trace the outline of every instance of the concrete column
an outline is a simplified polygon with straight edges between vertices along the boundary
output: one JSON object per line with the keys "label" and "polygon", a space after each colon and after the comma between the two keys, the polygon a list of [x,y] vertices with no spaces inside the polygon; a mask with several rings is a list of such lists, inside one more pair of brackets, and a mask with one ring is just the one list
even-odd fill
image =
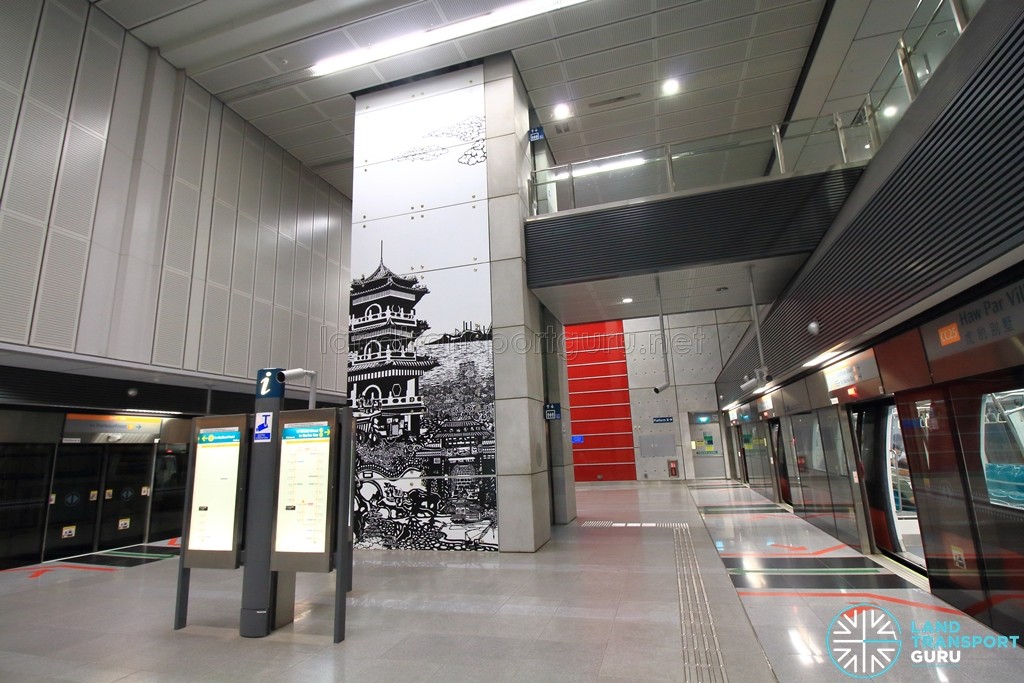
{"label": "concrete column", "polygon": [[523,223],[528,213],[528,179],[531,166],[528,134],[529,126],[527,95],[510,54],[485,59],[484,68],[486,117],[487,179],[491,290],[494,340],[496,466],[500,550],[504,552],[534,552],[551,538],[551,504],[548,450],[543,411],[544,396],[541,306],[527,288]]}

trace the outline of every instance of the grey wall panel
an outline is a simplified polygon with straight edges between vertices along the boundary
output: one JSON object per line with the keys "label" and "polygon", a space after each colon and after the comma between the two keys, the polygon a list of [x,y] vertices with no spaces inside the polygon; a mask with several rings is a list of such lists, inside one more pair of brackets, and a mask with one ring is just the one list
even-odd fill
{"label": "grey wall panel", "polygon": [[714,383],[722,368],[717,325],[705,325],[693,327],[674,328],[669,331],[674,384],[679,385]]}
{"label": "grey wall panel", "polygon": [[321,322],[325,320],[325,289],[327,285],[327,263],[323,254],[313,253],[310,275],[310,291],[309,312],[310,318]]}
{"label": "grey wall panel", "polygon": [[215,196],[217,200],[232,207],[237,205],[240,178],[244,123],[238,116],[229,110],[223,110],[216,181]]}
{"label": "grey wall panel", "polygon": [[252,322],[252,297],[234,290],[231,294],[228,321],[224,370],[224,374],[240,377],[248,376],[248,372],[250,337],[250,330]]}
{"label": "grey wall panel", "polygon": [[105,139],[73,123],[68,128],[54,200],[51,226],[63,229],[85,238],[90,238],[98,195],[105,148]]}
{"label": "grey wall panel", "polygon": [[295,251],[295,245],[293,240],[282,234],[278,236],[277,251],[277,263],[275,273],[275,290],[274,301],[276,305],[280,305],[292,308],[292,296],[294,285]]}
{"label": "grey wall panel", "polygon": [[16,2],[5,2],[0,5],[0,83],[21,92],[25,84],[38,22],[43,4],[42,0],[20,0]]}
{"label": "grey wall panel", "polygon": [[156,329],[154,339],[152,362],[156,365],[175,367],[181,367],[183,362],[185,339],[188,322],[190,287],[190,279],[187,274],[170,268],[165,268],[162,277]]}
{"label": "grey wall panel", "polygon": [[256,220],[259,220],[260,198],[262,186],[262,173],[264,136],[252,125],[246,124],[245,128],[238,202],[238,210]]}
{"label": "grey wall panel", "polygon": [[93,26],[97,23],[110,22],[101,12],[90,13],[89,28],[86,32],[70,113],[71,121],[88,129],[100,136],[105,137],[109,127],[120,59],[122,40],[120,35],[114,43],[99,29]]}
{"label": "grey wall panel", "polygon": [[280,232],[294,241],[295,238],[298,206],[299,163],[295,158],[285,153],[282,171],[282,181],[280,201]]}
{"label": "grey wall panel", "polygon": [[109,342],[109,357],[140,363],[151,363],[161,269],[160,265],[129,257],[122,257],[120,263],[122,274],[113,309],[111,331]]}
{"label": "grey wall panel", "polygon": [[81,48],[85,25],[84,16],[74,16],[50,0],[44,7],[25,91],[26,96],[62,115],[67,116]]}
{"label": "grey wall panel", "polygon": [[322,370],[318,379],[320,388],[330,391],[336,390],[337,386],[338,362],[345,362],[345,357],[339,354],[337,348],[338,326],[333,324],[324,324],[321,336],[321,346],[319,350],[322,354]]}
{"label": "grey wall panel", "polygon": [[[347,288],[351,285],[347,282],[341,283],[341,266],[334,262],[328,260],[327,265],[326,272],[324,318],[325,322],[337,326],[342,322],[339,319],[340,311],[341,291],[342,287]],[[347,327],[347,313],[344,318]]]}
{"label": "grey wall panel", "polygon": [[190,283],[189,303],[182,368],[188,370],[198,370],[199,352],[201,340],[203,314],[207,282],[203,277],[192,277]]}
{"label": "grey wall panel", "polygon": [[276,257],[278,234],[276,230],[268,227],[261,227],[259,231],[256,256],[254,285],[253,292],[255,299],[272,303],[274,299]]}
{"label": "grey wall panel", "polygon": [[222,374],[224,370],[224,361],[226,345],[227,324],[229,308],[229,294],[228,289],[209,282],[206,289],[203,312],[202,331],[200,347],[198,369],[202,372]]}
{"label": "grey wall panel", "polygon": [[292,311],[291,328],[289,350],[289,367],[303,367],[306,360],[307,350],[308,316]]}
{"label": "grey wall panel", "polygon": [[21,97],[20,92],[0,83],[0,190],[2,190],[6,176],[11,147],[15,134],[16,124],[21,103]]}
{"label": "grey wall panel", "polygon": [[322,178],[316,177],[315,189],[312,252],[326,258],[328,250],[328,241],[330,198],[329,186]]}
{"label": "grey wall panel", "polygon": [[14,143],[3,199],[2,209],[10,210],[41,222],[48,222],[65,129],[65,119],[30,101],[24,101]]}
{"label": "grey wall panel", "polygon": [[124,39],[113,103],[113,108],[107,135],[108,144],[133,157],[136,144],[146,80],[149,55],[149,48],[129,34]]}
{"label": "grey wall panel", "polygon": [[265,141],[264,147],[262,188],[260,196],[260,211],[259,216],[260,224],[277,229],[280,217],[280,204],[282,169],[282,149],[269,139]]}
{"label": "grey wall panel", "polygon": [[239,213],[237,219],[231,283],[233,290],[244,293],[251,297],[253,292],[253,281],[255,270],[258,232],[259,230],[256,218],[247,214]]}
{"label": "grey wall panel", "polygon": [[315,207],[315,187],[313,174],[306,167],[302,167],[300,177],[298,211],[296,229],[296,243],[308,248],[312,248],[312,237],[313,219]]}
{"label": "grey wall panel", "polygon": [[[149,54],[144,106],[141,121],[142,147],[136,150],[137,157],[142,163],[156,170],[163,176],[171,175],[185,82],[184,74],[175,70],[170,64],[160,58],[157,51],[151,50]],[[162,250],[163,243],[161,239],[159,246]]]}
{"label": "grey wall panel", "polygon": [[295,249],[294,282],[292,301],[292,306],[296,313],[303,315],[308,315],[310,310],[310,281],[312,257],[309,247],[297,242]]}
{"label": "grey wall panel", "polygon": [[723,361],[727,363],[751,324],[750,322],[742,322],[740,323],[725,323],[719,325],[719,337],[720,351]]}
{"label": "grey wall panel", "polygon": [[231,264],[233,260],[234,242],[237,216],[235,210],[232,206],[217,199],[214,204],[211,231],[209,245],[209,260],[207,266],[207,278],[210,282],[229,287],[231,283]]}
{"label": "grey wall panel", "polygon": [[265,367],[270,367],[273,318],[273,307],[272,303],[255,299],[252,308],[252,321],[250,335],[248,377],[255,378],[258,370]]}
{"label": "grey wall panel", "polygon": [[46,224],[30,221],[0,210],[0,291],[4,292],[0,299],[0,341],[27,344],[46,232]]}
{"label": "grey wall panel", "polygon": [[190,83],[186,88],[186,95],[183,103],[176,150],[174,176],[198,188],[201,184],[207,139],[207,126],[209,119],[209,96]]}
{"label": "grey wall panel", "polygon": [[273,315],[271,343],[271,353],[269,367],[289,367],[289,352],[291,329],[291,311],[290,306],[274,305]]}
{"label": "grey wall panel", "polygon": [[90,247],[78,329],[76,337],[76,352],[94,356],[107,356],[113,302],[115,298],[118,280],[117,276],[119,253],[97,243],[94,239]]}
{"label": "grey wall panel", "polygon": [[343,195],[332,188],[331,192],[328,221],[329,221],[327,256],[328,260],[338,264],[342,263],[342,242],[346,215]]}
{"label": "grey wall panel", "polygon": [[196,237],[200,195],[198,190],[180,179],[176,178],[173,182],[171,200],[168,217],[164,264],[186,274],[191,274],[193,255],[196,248]]}

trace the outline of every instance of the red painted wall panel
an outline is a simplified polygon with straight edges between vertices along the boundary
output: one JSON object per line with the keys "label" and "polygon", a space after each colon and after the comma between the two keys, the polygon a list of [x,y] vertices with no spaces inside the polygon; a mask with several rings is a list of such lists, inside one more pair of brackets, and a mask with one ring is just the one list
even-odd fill
{"label": "red painted wall panel", "polygon": [[565,327],[572,428],[572,435],[584,436],[584,443],[573,445],[576,481],[630,481],[636,479],[635,459],[622,321],[608,322]]}

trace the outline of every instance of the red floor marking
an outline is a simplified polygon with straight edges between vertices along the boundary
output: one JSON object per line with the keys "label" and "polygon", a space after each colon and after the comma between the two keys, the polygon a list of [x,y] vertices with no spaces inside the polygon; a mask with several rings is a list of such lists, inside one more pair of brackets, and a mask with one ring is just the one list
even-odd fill
{"label": "red floor marking", "polygon": [[807,550],[806,546],[793,546],[775,543],[771,543],[770,546],[774,547],[781,548],[793,551],[805,551]]}
{"label": "red floor marking", "polygon": [[834,546],[814,551],[806,552],[767,553],[748,552],[742,553],[720,553],[720,557],[788,557],[811,556],[818,556],[847,548],[844,544]]}
{"label": "red floor marking", "polygon": [[117,571],[117,568],[105,567],[94,567],[66,565],[54,565],[49,567],[30,567],[14,568],[3,571],[7,572],[24,571],[31,572],[28,576],[29,579],[35,579],[47,573],[61,569],[69,569],[85,571],[104,571],[108,572]]}
{"label": "red floor marking", "polygon": [[955,615],[965,614],[958,609],[930,605],[914,601],[871,593],[827,592],[808,592],[794,591],[790,592],[780,591],[736,591],[740,597],[800,597],[804,598],[829,597],[872,599],[882,602],[887,602],[914,607]]}
{"label": "red floor marking", "polygon": [[175,538],[168,541],[168,546],[173,547],[180,547],[181,543],[181,538],[179,537]]}

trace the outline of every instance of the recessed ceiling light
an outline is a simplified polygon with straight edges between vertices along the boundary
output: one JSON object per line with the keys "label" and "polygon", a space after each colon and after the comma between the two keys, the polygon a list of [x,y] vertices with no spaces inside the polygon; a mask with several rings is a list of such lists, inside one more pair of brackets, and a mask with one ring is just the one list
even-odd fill
{"label": "recessed ceiling light", "polygon": [[870,143],[866,144],[864,146],[865,149],[870,149],[871,147]]}
{"label": "recessed ceiling light", "polygon": [[885,116],[890,118],[895,116],[898,112],[898,108],[892,105],[884,108],[882,113]]}
{"label": "recessed ceiling light", "polygon": [[730,288],[727,286],[723,286],[716,288],[715,292],[723,292],[728,290]]}
{"label": "recessed ceiling light", "polygon": [[433,45],[453,40],[580,3],[588,0],[524,0],[466,20],[426,30],[417,31],[372,45],[330,57],[310,67],[311,74],[319,77]]}
{"label": "recessed ceiling light", "polygon": [[634,298],[626,297],[622,299],[622,303],[627,304],[631,303],[635,300],[632,299]]}
{"label": "recessed ceiling light", "polygon": [[662,85],[662,95],[666,96],[675,94],[679,91],[680,87],[679,81],[676,79],[669,79],[664,81]]}
{"label": "recessed ceiling light", "polygon": [[569,117],[571,113],[568,105],[564,103],[559,103],[561,104],[556,105],[553,112],[554,119],[564,119]]}

